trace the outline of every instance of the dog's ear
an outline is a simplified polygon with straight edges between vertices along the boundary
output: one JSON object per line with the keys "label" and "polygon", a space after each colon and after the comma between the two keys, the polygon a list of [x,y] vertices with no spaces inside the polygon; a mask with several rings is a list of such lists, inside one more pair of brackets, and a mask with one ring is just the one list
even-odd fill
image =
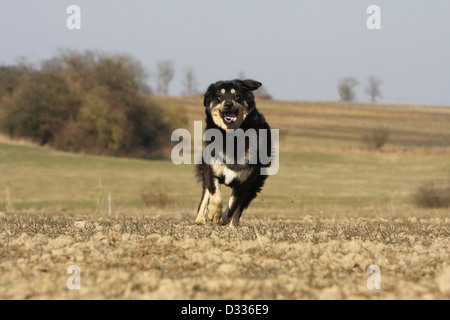
{"label": "dog's ear", "polygon": [[207,91],[204,96],[204,106],[207,107],[208,103],[208,102],[210,99],[208,92],[209,91]]}
{"label": "dog's ear", "polygon": [[253,91],[261,87],[262,83],[259,82],[254,80],[248,79],[246,80],[238,80],[238,82],[242,85],[245,90],[249,91]]}
{"label": "dog's ear", "polygon": [[213,93],[212,95],[213,90],[212,89],[212,84],[211,87],[210,85],[204,95],[204,106],[207,107],[209,106],[213,98]]}

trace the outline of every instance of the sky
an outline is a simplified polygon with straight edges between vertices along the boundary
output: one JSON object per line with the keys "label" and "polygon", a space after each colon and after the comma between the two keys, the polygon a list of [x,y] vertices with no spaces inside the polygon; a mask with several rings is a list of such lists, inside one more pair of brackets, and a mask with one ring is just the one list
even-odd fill
{"label": "sky", "polygon": [[[241,73],[263,83],[268,92],[276,99],[314,101],[338,101],[337,81],[349,76],[357,79],[361,83],[355,88],[357,101],[367,102],[371,99],[365,92],[368,78],[373,75],[382,80],[380,102],[440,105],[450,105],[450,0],[339,0],[230,0],[226,1],[204,0],[131,0],[127,1],[107,0],[0,0],[0,65],[15,64],[20,58],[39,67],[40,62],[56,55],[59,49],[96,50],[111,54],[127,54],[140,61],[149,75],[148,84],[156,89],[156,65],[158,61],[171,60],[175,65],[175,76],[170,85],[169,94],[178,95],[183,92],[183,69],[192,67],[196,77],[198,90],[203,93],[211,82],[237,78]],[[78,5],[80,9],[80,29],[67,29],[66,20],[70,17],[66,10],[70,5]],[[366,12],[370,4],[380,7],[380,29],[369,30],[366,23],[372,14]]]}

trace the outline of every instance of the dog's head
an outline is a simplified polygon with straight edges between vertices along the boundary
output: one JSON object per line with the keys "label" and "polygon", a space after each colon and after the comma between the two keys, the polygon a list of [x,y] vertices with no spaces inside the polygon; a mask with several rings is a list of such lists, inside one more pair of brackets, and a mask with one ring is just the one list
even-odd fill
{"label": "dog's head", "polygon": [[230,81],[219,81],[210,85],[207,90],[204,96],[204,104],[207,114],[210,115],[214,123],[219,127],[225,130],[228,129],[235,129],[239,128],[248,115],[255,107],[254,96],[252,92],[257,89],[262,85],[260,82],[252,80],[234,80]]}

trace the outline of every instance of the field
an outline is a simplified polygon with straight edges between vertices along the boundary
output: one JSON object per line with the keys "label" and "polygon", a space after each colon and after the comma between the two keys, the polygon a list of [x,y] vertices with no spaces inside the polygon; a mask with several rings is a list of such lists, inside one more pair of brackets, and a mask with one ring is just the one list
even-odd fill
{"label": "field", "polygon": [[[2,218],[2,230],[0,298],[7,299],[61,298],[66,299],[273,299],[423,299],[448,298],[450,269],[442,267],[448,262],[449,219],[325,218],[308,217],[300,218],[247,218],[238,230],[220,227],[215,225],[196,226],[186,217],[160,217],[84,218],[53,216],[40,217],[15,215]],[[377,264],[381,269],[381,290],[368,290],[366,284],[368,275],[366,267]],[[81,271],[81,290],[67,290],[66,283],[68,276],[66,270],[70,265],[78,265]]]}
{"label": "field", "polygon": [[[193,165],[175,165],[168,159],[142,160],[93,156],[60,152],[5,138],[0,139],[0,299],[316,299],[450,299],[450,208],[429,209],[417,207],[412,200],[418,187],[431,181],[445,185],[450,180],[450,108],[441,107],[323,102],[262,101],[259,105],[272,127],[280,129],[280,169],[278,174],[269,178],[261,194],[244,214],[238,229],[214,225],[198,226],[192,223],[201,189],[193,177]],[[183,98],[158,98],[160,103],[187,109],[190,131],[193,121],[204,119],[201,97]],[[389,128],[389,141],[382,150],[368,150],[361,138],[380,126]],[[372,264],[380,267],[381,289],[368,290],[366,282],[370,275],[366,270]],[[67,267],[77,265],[81,272],[81,290],[69,290]],[[163,194],[168,201],[145,204],[142,197],[147,193]]]}

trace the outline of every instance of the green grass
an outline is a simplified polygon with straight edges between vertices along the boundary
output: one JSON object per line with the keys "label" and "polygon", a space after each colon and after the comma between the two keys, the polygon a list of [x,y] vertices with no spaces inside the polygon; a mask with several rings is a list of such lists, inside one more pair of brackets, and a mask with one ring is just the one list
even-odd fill
{"label": "green grass", "polygon": [[[16,211],[43,211],[62,212],[74,210],[107,213],[107,194],[111,194],[113,215],[135,212],[154,213],[161,211],[146,206],[141,198],[142,191],[158,182],[162,190],[167,190],[175,203],[164,211],[193,214],[199,201],[201,186],[195,182],[193,165],[174,165],[169,159],[153,160],[143,160],[72,154],[41,148],[0,143],[0,196],[0,211],[6,211],[9,205]],[[349,152],[298,151],[294,152],[280,152],[280,169],[277,175],[269,177],[261,194],[252,204],[247,214],[259,216],[296,215],[366,215],[409,215],[413,212],[426,215],[430,213],[438,215],[448,214],[449,209],[433,210],[418,209],[414,206],[411,198],[416,188],[425,182],[450,175],[450,163],[447,155],[405,154],[355,151]],[[225,196],[229,195],[229,188],[223,187]]]}
{"label": "green grass", "polygon": [[[27,146],[19,146],[4,144],[0,144],[0,166],[2,174],[0,178],[1,192],[3,193],[8,188],[15,210],[28,209],[54,209],[61,210],[82,209],[105,209],[105,205],[99,208],[99,204],[104,203],[109,191],[115,210],[142,207],[140,196],[142,189],[156,180],[171,186],[177,184],[168,180],[166,176],[180,175],[188,177],[189,173],[174,165],[169,160],[156,160],[150,161],[120,158],[80,155]],[[178,190],[172,189],[175,196]]]}

